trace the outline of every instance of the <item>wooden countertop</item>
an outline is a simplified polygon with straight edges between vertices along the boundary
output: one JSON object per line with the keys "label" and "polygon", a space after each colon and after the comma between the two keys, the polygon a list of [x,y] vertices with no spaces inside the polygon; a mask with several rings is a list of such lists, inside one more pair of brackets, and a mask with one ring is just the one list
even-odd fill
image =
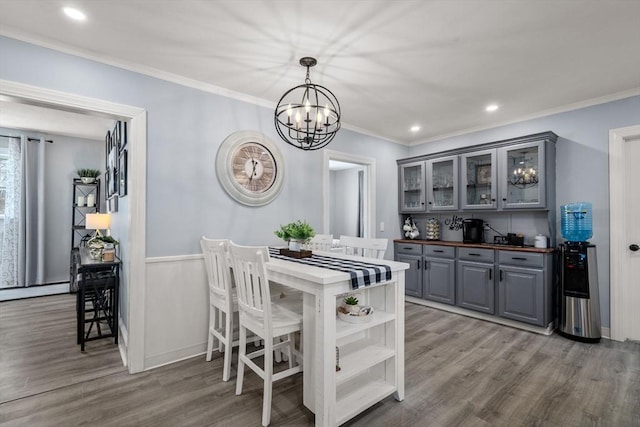
{"label": "wooden countertop", "polygon": [[556,250],[553,248],[536,248],[531,246],[524,247],[501,245],[497,245],[485,243],[481,244],[470,244],[461,242],[453,241],[427,240],[422,240],[418,239],[414,240],[408,239],[395,239],[394,243],[405,243],[429,245],[452,246],[456,247],[477,248],[514,251],[542,253],[551,253]]}

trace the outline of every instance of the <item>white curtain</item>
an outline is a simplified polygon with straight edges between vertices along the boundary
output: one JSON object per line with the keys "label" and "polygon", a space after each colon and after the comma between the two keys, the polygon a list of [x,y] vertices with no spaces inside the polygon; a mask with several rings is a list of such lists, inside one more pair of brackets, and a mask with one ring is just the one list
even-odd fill
{"label": "white curtain", "polygon": [[46,143],[44,139],[29,141],[24,137],[20,140],[14,139],[10,141],[8,150],[4,231],[1,257],[0,276],[0,288],[21,287],[44,284],[44,209],[45,155]]}

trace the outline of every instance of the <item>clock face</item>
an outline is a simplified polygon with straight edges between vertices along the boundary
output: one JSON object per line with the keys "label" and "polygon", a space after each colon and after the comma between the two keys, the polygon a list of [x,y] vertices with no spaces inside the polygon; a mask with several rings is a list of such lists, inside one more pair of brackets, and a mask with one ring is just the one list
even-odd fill
{"label": "clock face", "polygon": [[224,140],[218,151],[216,162],[216,172],[219,180],[223,187],[230,196],[239,202],[251,206],[259,206],[267,204],[277,197],[282,187],[284,167],[282,157],[276,145],[260,132],[248,131],[240,131],[232,134]]}
{"label": "clock face", "polygon": [[267,147],[258,143],[250,142],[241,145],[236,149],[232,155],[233,169],[233,176],[239,185],[251,193],[263,193],[271,188],[275,181],[278,172],[276,162],[273,155]]}

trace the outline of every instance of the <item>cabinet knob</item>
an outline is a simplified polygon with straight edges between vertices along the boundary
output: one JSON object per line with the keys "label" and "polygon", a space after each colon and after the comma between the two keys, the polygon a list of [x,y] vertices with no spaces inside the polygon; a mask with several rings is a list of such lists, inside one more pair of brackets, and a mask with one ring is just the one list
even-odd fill
{"label": "cabinet knob", "polygon": [[629,247],[630,250],[634,252],[638,251],[640,248],[640,246],[636,244],[631,244]]}

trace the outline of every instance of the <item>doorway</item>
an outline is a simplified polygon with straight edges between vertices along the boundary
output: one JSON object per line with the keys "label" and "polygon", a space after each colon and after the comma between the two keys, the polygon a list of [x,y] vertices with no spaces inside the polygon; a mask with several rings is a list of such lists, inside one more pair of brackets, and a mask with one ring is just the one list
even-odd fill
{"label": "doorway", "polygon": [[609,138],[610,204],[610,249],[611,338],[618,341],[632,340],[640,342],[640,283],[638,279],[640,275],[640,226],[637,220],[640,209],[640,195],[634,182],[635,167],[640,163],[640,125],[624,128],[611,130]]}
{"label": "doorway", "polygon": [[123,270],[128,271],[125,279],[121,281],[121,300],[124,304],[121,311],[126,314],[127,321],[120,323],[120,352],[130,373],[141,372],[144,368],[144,334],[145,330],[146,262],[146,228],[145,224],[146,214],[146,111],[139,108],[38,87],[0,79],[0,95],[20,103],[89,115],[97,115],[122,120],[128,120],[130,124],[129,141],[129,158],[128,195],[130,202],[128,215],[121,215],[116,226],[126,227],[128,234],[128,252],[122,259]]}
{"label": "doorway", "polygon": [[[323,234],[333,234],[336,239],[342,234],[368,238],[375,238],[375,159],[331,150],[324,150],[323,183]],[[332,190],[332,180],[335,185],[336,179],[341,181],[340,191]]]}

